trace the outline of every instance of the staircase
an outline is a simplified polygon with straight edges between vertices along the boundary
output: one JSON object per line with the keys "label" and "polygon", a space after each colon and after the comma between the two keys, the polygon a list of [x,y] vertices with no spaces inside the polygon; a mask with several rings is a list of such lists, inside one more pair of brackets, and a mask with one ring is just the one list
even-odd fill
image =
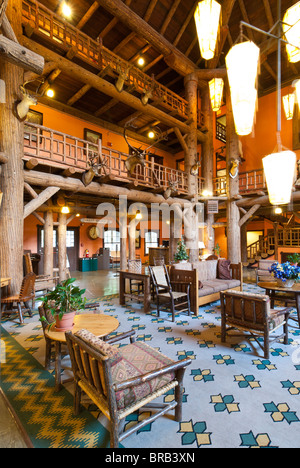
{"label": "staircase", "polygon": [[[255,267],[260,259],[266,259],[274,255],[275,251],[275,238],[274,231],[271,231],[268,235],[262,237],[256,242],[248,246],[247,247],[247,262],[244,263],[244,266]],[[278,247],[287,247],[294,251],[297,249],[300,250],[300,227],[294,227],[292,228],[286,228],[278,230]]]}

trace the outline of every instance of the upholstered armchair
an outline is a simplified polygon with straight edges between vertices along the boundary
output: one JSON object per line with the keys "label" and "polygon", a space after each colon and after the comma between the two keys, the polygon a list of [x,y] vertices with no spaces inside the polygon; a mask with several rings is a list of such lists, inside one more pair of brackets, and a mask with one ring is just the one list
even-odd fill
{"label": "upholstered armchair", "polygon": [[[228,331],[236,328],[248,333],[253,337],[264,352],[264,358],[269,359],[269,347],[271,342],[283,339],[284,344],[288,344],[288,319],[291,308],[278,309],[271,309],[270,304],[270,297],[266,295],[256,294],[245,292],[240,292],[233,290],[230,290],[221,292],[221,341],[225,342]],[[283,327],[283,332],[278,335],[274,334]],[[263,337],[263,346],[261,343],[260,337]]]}
{"label": "upholstered armchair", "polygon": [[[74,404],[75,414],[79,413],[82,390],[88,395],[110,422],[110,446],[118,449],[120,441],[174,408],[176,421],[180,421],[182,417],[183,378],[186,367],[192,362],[189,358],[177,362],[170,359],[145,343],[134,341],[134,330],[110,339],[105,342],[86,330],[81,330],[74,334],[67,332],[66,337],[71,359],[75,386]],[[122,432],[122,423],[127,416],[141,408],[153,406],[156,412],[129,429]],[[174,388],[174,400],[164,404],[152,403],[152,401],[165,393]],[[118,348],[111,344],[130,336],[130,344]]]}

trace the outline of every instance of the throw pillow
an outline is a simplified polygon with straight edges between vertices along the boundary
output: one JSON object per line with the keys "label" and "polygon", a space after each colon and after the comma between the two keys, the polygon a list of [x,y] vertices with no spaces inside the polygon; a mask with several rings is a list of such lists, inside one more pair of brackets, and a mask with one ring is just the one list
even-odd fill
{"label": "throw pillow", "polygon": [[122,357],[120,352],[117,347],[105,342],[100,338],[96,336],[92,333],[85,329],[80,329],[82,330],[77,331],[74,335],[80,338],[96,350],[101,352],[101,353],[106,355],[112,360],[111,365],[115,364]]}
{"label": "throw pillow", "polygon": [[220,279],[227,279],[229,280],[233,278],[231,278],[230,267],[230,260],[224,259],[219,259],[218,261],[217,274],[217,278]]}
{"label": "throw pillow", "polygon": [[201,281],[199,279],[198,283],[198,287],[199,289],[203,288],[203,285]]}

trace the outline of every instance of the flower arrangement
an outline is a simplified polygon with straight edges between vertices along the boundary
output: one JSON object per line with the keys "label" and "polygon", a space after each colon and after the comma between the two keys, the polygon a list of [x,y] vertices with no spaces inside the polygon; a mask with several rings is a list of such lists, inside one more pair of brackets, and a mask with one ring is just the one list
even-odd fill
{"label": "flower arrangement", "polygon": [[279,262],[274,262],[269,270],[274,277],[283,281],[284,282],[288,280],[300,280],[300,267],[293,265],[290,264],[290,262],[286,262],[282,264],[277,263]]}

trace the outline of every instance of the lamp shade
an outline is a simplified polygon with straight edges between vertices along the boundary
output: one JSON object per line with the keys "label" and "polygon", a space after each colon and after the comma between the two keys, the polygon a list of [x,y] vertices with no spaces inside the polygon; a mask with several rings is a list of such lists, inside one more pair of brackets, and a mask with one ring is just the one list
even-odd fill
{"label": "lamp shade", "polygon": [[293,183],[294,179],[296,160],[296,154],[291,151],[281,151],[283,152],[273,153],[263,158],[263,166],[265,174],[269,197],[270,204],[277,205],[286,204],[290,202]]}
{"label": "lamp shade", "polygon": [[199,2],[196,8],[194,15],[201,56],[208,61],[214,57],[218,33],[221,9],[220,4],[214,0],[204,0]]}
{"label": "lamp shade", "polygon": [[200,249],[204,249],[205,247],[205,246],[204,242],[200,241],[198,243],[198,248]]}
{"label": "lamp shade", "polygon": [[298,2],[288,9],[285,14],[283,18],[283,30],[286,40],[290,44],[286,44],[286,48],[288,59],[291,63],[297,63],[300,59],[300,11],[300,2]]}
{"label": "lamp shade", "polygon": [[282,97],[285,114],[287,120],[291,120],[293,117],[294,108],[295,100],[295,94],[287,94]]}
{"label": "lamp shade", "polygon": [[257,94],[256,83],[258,70],[259,56],[259,48],[251,41],[246,41],[235,45],[231,48],[226,57],[226,65],[230,89],[232,106],[236,132],[239,135],[247,135],[252,132],[255,113],[257,100]]}
{"label": "lamp shade", "polygon": [[213,79],[209,81],[209,86],[210,98],[213,112],[217,111],[221,108],[222,102],[223,92],[224,82],[222,78],[213,78]]}
{"label": "lamp shade", "polygon": [[295,89],[296,101],[298,104],[298,108],[300,111],[300,79],[296,80],[294,80],[292,84]]}

